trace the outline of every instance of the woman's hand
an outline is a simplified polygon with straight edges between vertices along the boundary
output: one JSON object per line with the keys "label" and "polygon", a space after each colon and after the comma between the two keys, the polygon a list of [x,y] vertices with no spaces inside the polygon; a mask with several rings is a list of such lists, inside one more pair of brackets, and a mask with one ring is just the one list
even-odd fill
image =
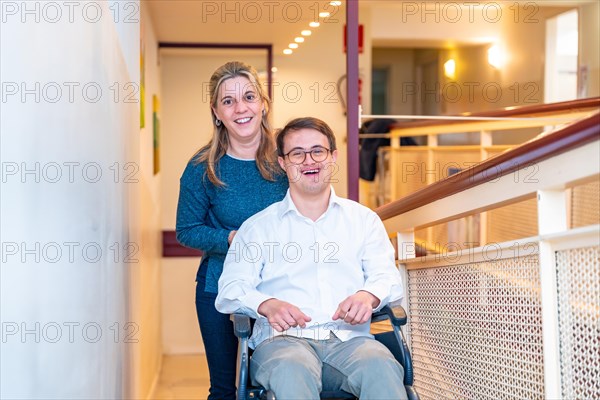
{"label": "woman's hand", "polygon": [[228,238],[228,244],[231,245],[233,239],[237,232],[238,231],[234,230],[230,232]]}

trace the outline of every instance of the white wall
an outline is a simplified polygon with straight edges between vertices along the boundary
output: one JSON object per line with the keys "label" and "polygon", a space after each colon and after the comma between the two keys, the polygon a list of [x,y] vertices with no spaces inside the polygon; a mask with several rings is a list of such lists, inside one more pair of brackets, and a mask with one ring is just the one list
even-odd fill
{"label": "white wall", "polygon": [[[162,171],[165,161],[161,154],[161,172],[154,174],[153,123],[153,96],[157,95],[160,103],[161,97],[160,69],[158,59],[157,41],[153,25],[148,12],[146,3],[141,3],[142,29],[145,60],[145,125],[139,132],[139,180],[136,186],[137,198],[130,203],[130,211],[136,215],[135,229],[139,242],[139,262],[129,265],[131,277],[130,293],[131,305],[131,319],[139,325],[139,341],[132,345],[132,391],[135,398],[148,398],[159,379],[162,356],[160,292],[161,284],[160,262],[162,246],[160,219],[161,208],[160,185]],[[159,106],[159,120],[162,114]],[[139,60],[136,65],[139,70]]]}
{"label": "white wall", "polygon": [[40,2],[27,4],[28,13],[23,12],[23,3],[2,3],[4,21],[1,28],[2,66],[2,187],[1,230],[2,234],[1,311],[2,324],[1,397],[15,399],[79,399],[146,398],[158,374],[161,357],[158,302],[160,242],[158,179],[152,172],[151,94],[160,92],[156,62],[156,48],[151,22],[146,20],[146,91],[147,125],[140,133],[139,98],[140,23],[142,11],[138,2],[97,2],[68,6],[58,2],[47,6]]}
{"label": "white wall", "polygon": [[[136,63],[139,24],[118,22],[118,34],[108,3],[96,2],[83,15],[80,3],[70,23],[68,8],[61,9],[62,20],[55,21],[57,14],[41,14],[36,22],[35,7],[42,13],[42,3],[26,3],[35,14],[22,14],[25,3],[10,3],[13,8],[7,11],[7,2],[2,2],[4,22],[1,27],[2,109],[2,156],[1,227],[2,244],[1,297],[2,338],[1,347],[1,397],[15,399],[55,398],[66,399],[104,399],[131,396],[130,350],[125,335],[131,333],[129,340],[140,340],[137,322],[129,319],[129,264],[125,262],[126,249],[138,246],[138,238],[131,228],[136,218],[129,213],[130,200],[136,197],[137,185],[126,183],[124,175],[126,163],[138,163],[139,120],[137,103],[123,103],[124,85],[138,82]],[[21,88],[33,89],[31,93],[22,96]],[[14,95],[8,95],[15,87],[20,91]],[[74,88],[71,100],[68,85]],[[89,91],[81,92],[87,83]],[[115,101],[115,92],[122,96]],[[25,169],[35,172],[24,174]]]}

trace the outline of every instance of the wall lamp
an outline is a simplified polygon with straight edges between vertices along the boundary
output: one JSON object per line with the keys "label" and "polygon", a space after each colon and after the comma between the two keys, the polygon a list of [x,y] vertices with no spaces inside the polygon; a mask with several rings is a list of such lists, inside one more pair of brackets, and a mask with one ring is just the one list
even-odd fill
{"label": "wall lamp", "polygon": [[488,63],[495,68],[499,69],[503,67],[505,63],[505,55],[499,45],[495,44],[489,48],[487,52],[488,56]]}
{"label": "wall lamp", "polygon": [[456,63],[454,59],[450,59],[444,63],[444,73],[446,77],[451,79],[455,79],[456,75]]}

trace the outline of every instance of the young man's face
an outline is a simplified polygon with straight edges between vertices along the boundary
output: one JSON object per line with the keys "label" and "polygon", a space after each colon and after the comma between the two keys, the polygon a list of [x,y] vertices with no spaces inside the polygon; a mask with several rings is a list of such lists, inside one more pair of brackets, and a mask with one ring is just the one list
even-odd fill
{"label": "young man's face", "polygon": [[[333,176],[337,169],[335,162],[337,158],[337,150],[331,151],[329,147],[329,142],[324,134],[314,129],[307,128],[291,132],[285,136],[284,141],[283,152],[286,156],[278,158],[281,167],[285,169],[288,177],[290,188],[298,192],[308,194],[317,194],[328,190],[330,184],[334,178]],[[312,151],[312,153],[305,153]]]}

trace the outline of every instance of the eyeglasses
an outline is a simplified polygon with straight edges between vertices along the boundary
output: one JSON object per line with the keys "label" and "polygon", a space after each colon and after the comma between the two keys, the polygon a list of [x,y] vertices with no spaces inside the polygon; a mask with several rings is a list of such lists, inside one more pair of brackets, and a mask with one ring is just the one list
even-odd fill
{"label": "eyeglasses", "polygon": [[297,148],[292,150],[286,154],[284,154],[284,158],[286,155],[290,161],[295,164],[302,164],[305,160],[307,154],[310,154],[312,159],[316,162],[324,161],[327,157],[330,150],[324,147],[317,146],[310,149],[312,150],[307,151]]}

